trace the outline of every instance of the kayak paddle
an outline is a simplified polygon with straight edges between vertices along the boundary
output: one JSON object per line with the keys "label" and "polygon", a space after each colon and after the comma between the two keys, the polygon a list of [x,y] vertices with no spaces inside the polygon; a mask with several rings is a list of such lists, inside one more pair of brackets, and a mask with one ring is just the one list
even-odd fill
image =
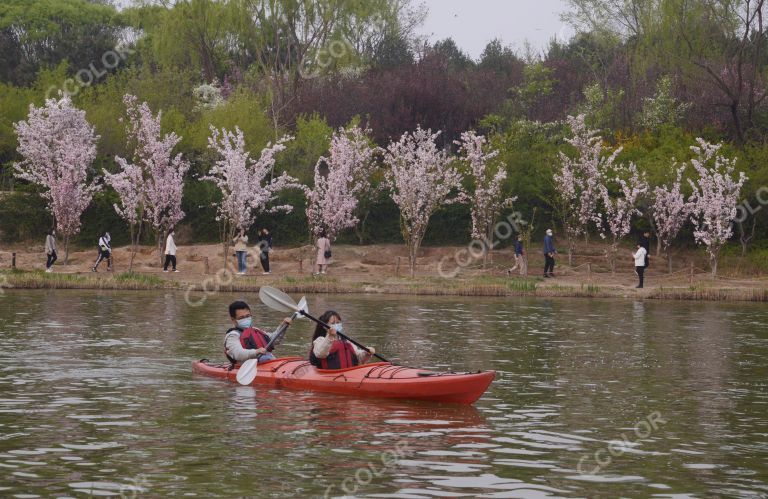
{"label": "kayak paddle", "polygon": [[[236,377],[237,381],[242,385],[250,385],[256,377],[257,371],[258,359],[264,354],[260,354],[258,357],[246,360],[239,368]],[[281,342],[288,328],[289,324],[282,323],[274,335],[265,348],[268,351]],[[302,297],[297,306],[297,309],[294,313],[291,318],[295,319],[301,315],[301,311],[307,311],[307,305],[305,297]]]}
{"label": "kayak paddle", "polygon": [[[281,311],[298,313],[330,330],[331,326],[323,322],[309,314],[306,308],[302,309],[295,303],[291,297],[280,290],[273,287],[265,286],[260,287],[259,296],[263,303],[270,308]],[[371,353],[368,348],[346,335],[337,331],[337,335],[355,345],[365,351]],[[390,362],[378,354],[371,354],[384,362]]]}

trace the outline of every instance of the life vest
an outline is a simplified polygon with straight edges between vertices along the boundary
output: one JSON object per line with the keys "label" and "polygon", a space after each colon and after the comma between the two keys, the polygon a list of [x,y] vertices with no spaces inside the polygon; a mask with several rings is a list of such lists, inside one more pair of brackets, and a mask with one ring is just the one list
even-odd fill
{"label": "life vest", "polygon": [[316,367],[323,369],[343,369],[359,365],[358,358],[353,346],[349,341],[338,339],[334,341],[327,357],[322,359],[316,357],[314,353],[314,346],[310,347],[309,357],[310,363]]}
{"label": "life vest", "polygon": [[228,334],[234,331],[238,331],[240,335],[239,337],[242,348],[251,349],[266,348],[269,342],[269,336],[263,331],[252,327],[241,331],[239,328],[232,328],[227,331],[225,335],[224,346],[224,352],[226,357],[233,365],[238,362],[228,354],[226,347],[226,339]]}

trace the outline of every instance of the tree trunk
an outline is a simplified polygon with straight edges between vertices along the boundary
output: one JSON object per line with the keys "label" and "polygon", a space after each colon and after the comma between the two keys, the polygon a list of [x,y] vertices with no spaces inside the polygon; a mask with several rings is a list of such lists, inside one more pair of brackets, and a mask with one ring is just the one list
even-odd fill
{"label": "tree trunk", "polygon": [[713,254],[710,256],[710,260],[711,270],[712,270],[711,274],[713,278],[716,277],[717,273],[717,267],[718,263],[717,256]]}
{"label": "tree trunk", "polygon": [[417,258],[418,250],[420,245],[420,241],[418,242],[413,242],[409,247],[409,267],[411,278],[415,277],[416,262]]}
{"label": "tree trunk", "polygon": [[163,230],[162,229],[158,229],[157,234],[157,247],[158,251],[159,263],[162,267],[163,263],[163,245],[165,237],[163,236],[165,235]]}
{"label": "tree trunk", "polygon": [[132,268],[136,254],[137,254],[141,231],[142,227],[141,221],[138,225],[138,228],[135,228],[134,225],[130,225],[131,237],[131,255],[129,265],[129,272],[132,272]]}
{"label": "tree trunk", "polygon": [[69,240],[70,236],[66,234],[64,242],[65,246],[65,253],[64,264],[67,265],[68,263],[69,244]]}
{"label": "tree trunk", "polygon": [[667,252],[668,269],[668,273],[671,274],[672,274],[673,271],[672,258],[671,252]]}

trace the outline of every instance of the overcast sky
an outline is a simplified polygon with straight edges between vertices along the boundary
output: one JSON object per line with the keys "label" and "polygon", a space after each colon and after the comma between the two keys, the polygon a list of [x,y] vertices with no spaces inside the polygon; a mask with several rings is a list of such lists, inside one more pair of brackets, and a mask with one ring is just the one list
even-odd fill
{"label": "overcast sky", "polygon": [[556,37],[560,40],[567,40],[574,31],[560,21],[560,16],[567,8],[567,0],[423,0],[429,10],[428,18],[421,30],[432,42],[451,37],[461,49],[475,59],[479,56],[487,43],[494,38],[500,38],[506,44],[522,51],[525,40],[529,41],[534,49],[538,50],[544,48],[552,37]]}
{"label": "overcast sky", "polygon": [[[451,37],[461,49],[473,58],[477,59],[488,42],[495,38],[500,38],[504,43],[521,51],[527,39],[535,50],[545,48],[552,37],[556,37],[560,40],[567,40],[572,33],[571,29],[560,21],[560,14],[567,9],[567,0],[414,0],[414,4],[422,1],[428,6],[429,13],[425,23],[419,31],[433,42]],[[115,0],[118,5],[126,6],[131,4],[131,0]]]}

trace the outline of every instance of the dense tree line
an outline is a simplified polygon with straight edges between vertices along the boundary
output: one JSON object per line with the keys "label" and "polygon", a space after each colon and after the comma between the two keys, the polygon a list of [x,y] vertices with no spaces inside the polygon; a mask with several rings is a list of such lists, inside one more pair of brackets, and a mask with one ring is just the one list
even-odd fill
{"label": "dense tree line", "polygon": [[[416,34],[426,12],[408,0],[229,0],[143,1],[120,11],[107,1],[67,0],[6,0],[0,7],[0,182],[5,193],[0,201],[0,230],[5,241],[38,237],[51,222],[35,201],[34,189],[13,179],[11,164],[20,160],[13,124],[26,118],[29,104],[42,105],[45,98],[66,90],[100,136],[94,169],[116,171],[115,156],[128,157],[122,96],[132,94],[162,113],[162,130],[182,137],[177,148],[191,163],[183,193],[189,239],[217,241],[215,216],[216,189],[199,179],[216,159],[207,146],[210,127],[243,130],[247,149],[254,154],[286,133],[294,136],[274,167],[311,186],[317,159],[327,154],[333,130],[357,122],[371,129],[376,145],[383,146],[419,126],[441,131],[442,146],[456,151],[462,132],[474,129],[485,135],[507,169],[503,189],[528,218],[536,211],[539,226],[559,223],[553,173],[569,130],[565,117],[583,113],[589,127],[600,130],[608,148],[622,147],[620,160],[633,162],[653,186],[674,181],[677,163],[691,159],[696,136],[727,144],[722,149],[749,178],[741,195],[755,206],[755,193],[768,182],[766,131],[768,50],[763,24],[764,0],[572,0],[567,19],[578,30],[571,40],[553,40],[543,52],[519,54],[495,39],[475,61],[448,39],[428,44]],[[398,209],[384,197],[370,202],[364,230],[341,236],[362,242],[399,241]],[[427,244],[468,240],[472,223],[469,208],[459,205],[441,210],[424,237]],[[85,214],[80,240],[91,240],[97,231],[124,224],[114,213],[115,191],[103,189]],[[298,208],[290,214],[269,216],[256,223],[277,226],[285,241],[302,242],[309,233],[300,194],[287,201]],[[767,216],[758,210],[739,225],[742,239],[752,242],[765,238]],[[693,241],[691,228],[682,239]]]}

